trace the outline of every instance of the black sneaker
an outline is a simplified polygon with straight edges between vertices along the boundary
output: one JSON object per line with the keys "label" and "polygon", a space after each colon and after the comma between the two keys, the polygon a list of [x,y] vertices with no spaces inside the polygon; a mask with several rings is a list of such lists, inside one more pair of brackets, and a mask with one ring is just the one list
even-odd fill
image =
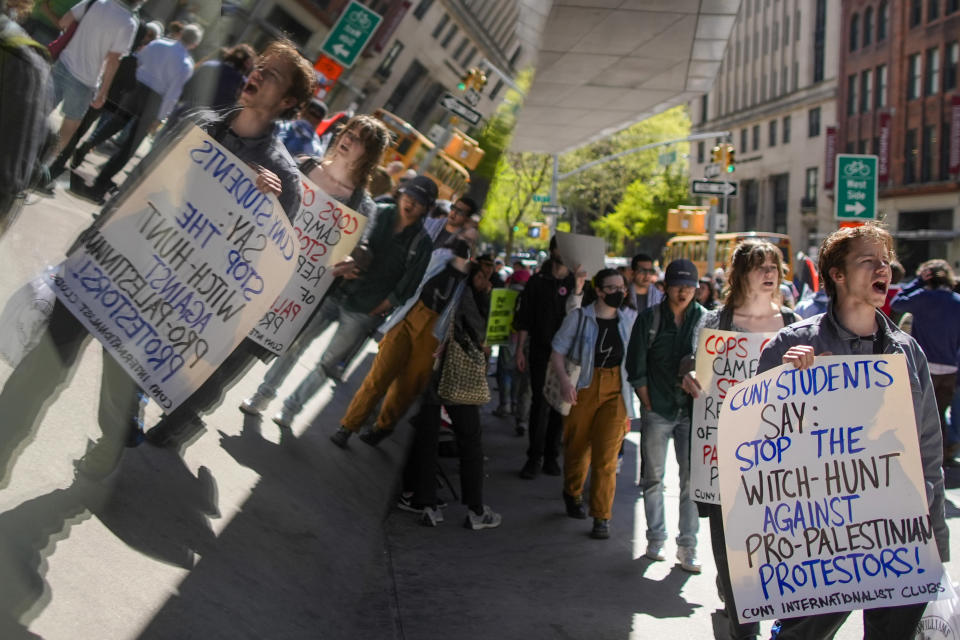
{"label": "black sneaker", "polygon": [[595,539],[609,539],[609,520],[605,519],[594,518],[593,525],[590,536]]}
{"label": "black sneaker", "polygon": [[365,443],[374,447],[378,446],[380,442],[392,435],[393,431],[392,429],[371,429],[359,435],[359,439]]}
{"label": "black sneaker", "polygon": [[343,449],[347,447],[348,441],[353,434],[353,432],[341,426],[335,433],[330,436],[330,440],[337,446]]}
{"label": "black sneaker", "polygon": [[582,496],[571,496],[564,491],[562,494],[566,509],[566,512],[569,517],[577,519],[586,519],[587,515],[584,506]]}
{"label": "black sneaker", "polygon": [[537,459],[528,459],[519,473],[520,478],[525,479],[533,479],[539,474],[541,465],[540,461]]}
{"label": "black sneaker", "polygon": [[548,457],[544,460],[542,469],[544,474],[552,476],[558,476],[562,475],[562,471],[556,459],[551,457]]}
{"label": "black sneaker", "polygon": [[104,205],[106,198],[107,190],[99,187],[95,185],[91,186],[87,185],[83,178],[71,171],[70,180],[69,192],[73,195],[79,198],[100,206]]}

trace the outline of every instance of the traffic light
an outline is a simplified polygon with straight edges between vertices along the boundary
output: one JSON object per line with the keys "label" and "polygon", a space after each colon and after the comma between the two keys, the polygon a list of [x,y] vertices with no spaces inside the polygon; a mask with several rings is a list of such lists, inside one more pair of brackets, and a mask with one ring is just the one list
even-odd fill
{"label": "traffic light", "polygon": [[471,67],[461,78],[457,86],[460,91],[464,91],[471,88],[479,92],[482,91],[487,81],[486,74],[480,69],[476,67]]}
{"label": "traffic light", "polygon": [[720,146],[714,146],[711,150],[711,163],[716,164],[721,164],[723,161],[723,151]]}
{"label": "traffic light", "polygon": [[730,144],[725,145],[725,163],[725,171],[728,173],[733,173],[735,170],[735,148]]}

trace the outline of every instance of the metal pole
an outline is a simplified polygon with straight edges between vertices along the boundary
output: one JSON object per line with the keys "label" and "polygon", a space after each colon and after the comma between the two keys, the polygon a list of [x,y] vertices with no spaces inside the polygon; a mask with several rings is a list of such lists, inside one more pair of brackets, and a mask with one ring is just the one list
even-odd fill
{"label": "metal pole", "polygon": [[[558,154],[552,154],[552,171],[550,193],[550,204],[559,205],[558,191],[559,177],[559,158]],[[559,216],[555,215],[548,218],[550,225],[549,234],[551,238],[555,235],[557,228],[557,221]]]}
{"label": "metal pole", "polygon": [[707,274],[701,274],[712,278],[715,266],[716,238],[716,219],[717,209],[716,205],[711,205],[708,214],[708,236],[707,259]]}
{"label": "metal pole", "polygon": [[418,173],[422,175],[427,172],[436,157],[439,150],[446,147],[450,140],[453,134],[452,129],[453,126],[452,119],[448,114],[445,118],[445,128],[444,133],[439,142],[435,144],[425,157],[422,164],[418,169]]}

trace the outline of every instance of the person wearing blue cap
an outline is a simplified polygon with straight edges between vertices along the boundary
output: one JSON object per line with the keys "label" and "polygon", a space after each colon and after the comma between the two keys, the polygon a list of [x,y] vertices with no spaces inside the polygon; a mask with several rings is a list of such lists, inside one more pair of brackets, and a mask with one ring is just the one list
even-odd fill
{"label": "person wearing blue cap", "polygon": [[677,558],[684,570],[694,573],[701,572],[696,551],[698,527],[698,511],[690,493],[690,472],[689,455],[691,420],[691,401],[681,387],[681,363],[692,351],[692,335],[706,310],[694,300],[700,277],[696,267],[690,260],[676,259],[667,266],[665,276],[666,295],[661,303],[645,310],[638,315],[628,346],[626,365],[629,383],[635,390],[642,404],[641,429],[642,482],[647,529],[646,535],[648,544],[645,556],[654,561],[664,561],[663,547],[667,537],[663,496],[663,481],[668,444],[672,437],[679,468],[680,508]]}

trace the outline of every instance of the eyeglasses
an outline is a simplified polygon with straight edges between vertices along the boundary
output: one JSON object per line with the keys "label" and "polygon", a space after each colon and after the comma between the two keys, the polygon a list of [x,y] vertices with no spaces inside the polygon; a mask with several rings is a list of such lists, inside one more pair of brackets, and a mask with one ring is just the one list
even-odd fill
{"label": "eyeglasses", "polygon": [[635,272],[635,273],[647,275],[653,275],[657,273],[656,269],[650,268],[638,268]]}
{"label": "eyeglasses", "polygon": [[455,205],[451,207],[451,210],[459,215],[466,216],[470,216],[471,212],[468,208],[464,207],[460,207]]}

